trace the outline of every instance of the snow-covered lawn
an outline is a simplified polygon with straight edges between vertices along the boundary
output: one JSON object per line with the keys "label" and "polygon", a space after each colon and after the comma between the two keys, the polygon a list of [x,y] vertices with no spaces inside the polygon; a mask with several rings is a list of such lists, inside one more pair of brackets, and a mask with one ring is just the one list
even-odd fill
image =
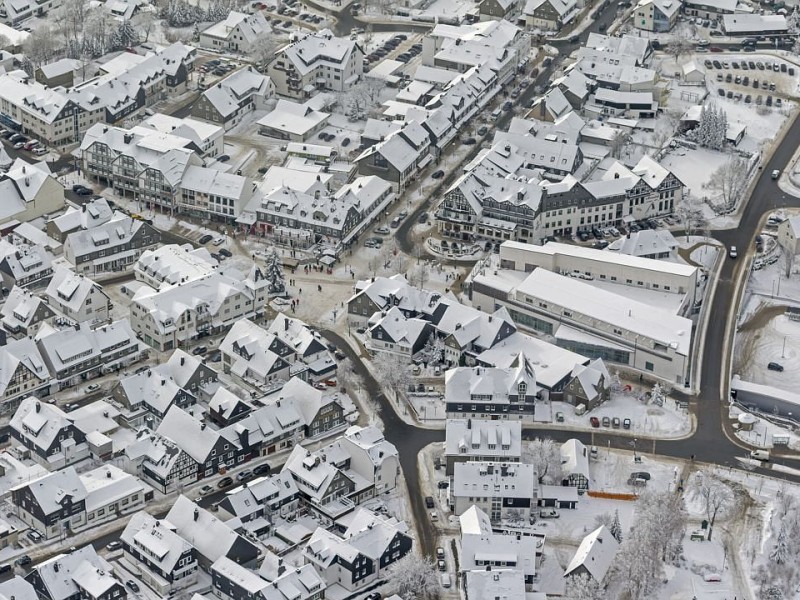
{"label": "snow-covered lawn", "polygon": [[662,159],[661,163],[672,171],[687,187],[687,193],[691,193],[695,196],[700,198],[711,195],[705,189],[709,178],[712,173],[730,159],[730,154],[705,148],[692,149],[686,148],[677,148],[672,150]]}
{"label": "snow-covered lawn", "polygon": [[[748,431],[744,431],[740,429],[736,431],[736,436],[749,445],[759,447],[764,447],[768,448],[773,447],[773,436],[781,436],[789,438],[788,448],[795,450],[800,449],[800,435],[783,427],[781,427],[755,415],[753,415],[755,422],[752,429]],[[738,418],[744,411],[735,406],[731,406],[729,410],[729,417],[733,420]]]}
{"label": "snow-covered lawn", "polygon": [[[784,313],[771,317],[762,326],[759,319],[757,325],[751,328],[746,325],[737,335],[737,345],[735,371],[746,381],[774,386],[794,393],[800,385],[800,322],[792,321]],[[777,362],[785,368],[782,372],[768,370],[767,365],[771,362]]]}

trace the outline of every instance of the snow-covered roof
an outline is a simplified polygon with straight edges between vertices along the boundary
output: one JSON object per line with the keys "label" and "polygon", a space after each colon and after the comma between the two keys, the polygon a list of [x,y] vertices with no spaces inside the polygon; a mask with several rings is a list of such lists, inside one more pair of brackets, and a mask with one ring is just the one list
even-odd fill
{"label": "snow-covered roof", "polygon": [[632,232],[627,235],[616,240],[609,245],[606,250],[639,257],[645,257],[664,254],[671,254],[679,244],[673,235],[669,230],[657,230],[645,229],[636,232]]}
{"label": "snow-covered roof", "polygon": [[652,3],[665,17],[670,18],[681,9],[682,4],[681,0],[639,0],[635,8],[644,8]]}
{"label": "snow-covered roof", "polygon": [[323,30],[303,37],[282,50],[283,55],[291,62],[293,66],[301,76],[308,74],[320,65],[324,65],[332,69],[342,69],[347,63],[350,56],[357,46],[356,42],[343,38],[334,37],[329,30]]}
{"label": "snow-covered roof", "polygon": [[20,484],[11,490],[29,489],[35,501],[45,515],[51,515],[62,510],[64,501],[69,498],[72,503],[79,503],[86,499],[86,490],[73,466],[69,466],[60,470],[44,475],[38,479]]}
{"label": "snow-covered roof", "polygon": [[111,219],[114,213],[105,198],[99,198],[90,201],[83,205],[80,209],[68,207],[65,213],[53,218],[48,222],[48,226],[51,224],[62,233],[69,232],[79,229],[90,229],[107,222]]}
{"label": "snow-covered roof", "polygon": [[149,488],[137,478],[125,472],[111,464],[106,464],[98,468],[80,475],[80,480],[86,491],[85,502],[87,512],[93,512],[99,508],[103,508],[116,503],[137,493],[144,497],[145,493]]}
{"label": "snow-covered roof", "polygon": [[129,245],[132,239],[142,227],[150,227],[140,220],[120,215],[119,217],[87,230],[78,230],[68,234],[65,243],[65,252],[79,262],[78,258],[95,253],[100,249],[104,250],[106,256],[110,256],[117,252],[122,252],[121,248]]}
{"label": "snow-covered roof", "polygon": [[[39,314],[43,316],[43,320],[53,316],[54,312],[41,298],[32,294],[29,290],[15,285],[8,294],[5,302],[0,309],[0,314],[3,324],[9,331],[13,331],[17,328],[27,328],[33,325],[34,318]],[[0,389],[3,385],[2,368],[2,363],[0,363]]]}
{"label": "snow-covered roof", "polygon": [[536,575],[536,563],[537,536],[526,536],[498,534],[462,534],[459,567],[464,572],[485,570],[487,565],[491,566],[493,572],[496,567],[508,567],[523,573],[527,577],[532,577]]}
{"label": "snow-covered roof", "polygon": [[53,443],[61,432],[72,424],[72,420],[56,405],[45,403],[33,397],[24,398],[8,425],[21,434],[24,438],[29,440],[41,451],[49,451]]}
{"label": "snow-covered roof", "polygon": [[469,462],[455,462],[454,467],[454,474],[450,494],[455,497],[468,497],[481,496],[495,498],[508,498],[531,499],[536,498],[538,487],[537,475],[532,464],[509,462],[473,461]]}
{"label": "snow-covered roof", "polygon": [[[157,429],[158,434],[169,439],[175,443],[197,463],[204,464],[209,458],[212,451],[220,438],[220,433],[209,428],[201,421],[179,407],[172,405]],[[235,443],[229,439],[231,444]]]}
{"label": "snow-covered roof", "polygon": [[[105,295],[101,288],[91,278],[77,274],[73,271],[64,267],[56,266],[53,271],[53,275],[45,292],[48,302],[71,315],[77,314],[85,304],[92,292]],[[109,301],[106,295],[105,302]]]}
{"label": "snow-covered roof", "polygon": [[576,377],[589,400],[593,400],[601,394],[603,390],[610,387],[611,382],[609,373],[602,359],[597,358],[588,365],[576,365],[572,373],[573,377]]}
{"label": "snow-covered roof", "polygon": [[599,583],[602,583],[614,559],[619,548],[619,543],[611,534],[606,526],[602,525],[583,539],[576,552],[564,573],[566,577],[581,567],[585,568],[588,574]]}
{"label": "snow-covered roof", "polygon": [[181,557],[192,549],[192,545],[175,532],[169,523],[163,520],[159,520],[144,511],[133,514],[120,537],[123,542],[137,551],[146,555],[148,559],[165,573],[172,573]]}
{"label": "snow-covered roof", "polygon": [[582,475],[589,479],[589,462],[588,453],[585,445],[577,439],[573,438],[563,443],[560,449],[562,468],[562,472],[566,475]]}
{"label": "snow-covered roof", "polygon": [[234,11],[230,11],[227,18],[209,27],[201,33],[201,41],[203,36],[207,36],[228,41],[233,36],[240,36],[239,40],[251,45],[260,37],[271,33],[271,29],[268,24],[263,14],[259,11],[249,14]]}
{"label": "snow-covered roof", "polygon": [[446,431],[445,454],[449,456],[456,456],[501,457],[506,460],[519,460],[521,456],[521,423],[517,421],[492,421],[476,419],[448,419],[446,423]]}
{"label": "snow-covered roof", "polygon": [[761,33],[788,32],[788,25],[786,17],[778,14],[772,15],[746,14],[736,13],[738,14],[726,14],[722,16],[722,26],[724,31],[729,34],[757,32]]}
{"label": "snow-covered roof", "polygon": [[85,545],[78,549],[65,554],[59,554],[42,563],[38,564],[35,568],[40,580],[46,591],[46,596],[53,600],[64,600],[68,598],[85,596],[94,597],[102,597],[110,588],[120,583],[113,576],[114,570],[106,560],[98,555],[92,545]]}
{"label": "snow-covered roof", "polygon": [[467,534],[480,535],[487,535],[492,533],[492,527],[490,518],[486,513],[475,505],[473,505],[459,516],[459,523],[462,536]]}
{"label": "snow-covered roof", "polygon": [[272,83],[269,77],[256,72],[251,66],[235,72],[210,88],[203,92],[203,96],[219,113],[224,120],[237,111],[248,98],[259,97],[266,98],[271,92]]}
{"label": "snow-covered roof", "polygon": [[525,575],[520,569],[502,568],[494,568],[490,571],[484,570],[472,570],[466,571],[465,576],[466,581],[465,586],[470,597],[479,598],[499,598],[511,600],[534,600],[531,593],[526,593]]}
{"label": "snow-covered roof", "polygon": [[493,404],[507,403],[512,402],[510,396],[518,394],[518,384],[524,382],[527,386],[527,394],[533,396],[536,389],[536,380],[535,369],[525,356],[521,354],[516,367],[502,368],[472,367],[458,367],[445,372],[445,401],[464,403],[469,401],[473,396],[484,398]]}
{"label": "snow-covered roof", "polygon": [[145,275],[166,285],[177,284],[203,277],[215,271],[219,265],[218,261],[212,257],[209,251],[203,247],[195,248],[189,243],[181,245],[175,244],[167,244],[151,250],[145,250],[138,260],[135,266],[136,275]]}

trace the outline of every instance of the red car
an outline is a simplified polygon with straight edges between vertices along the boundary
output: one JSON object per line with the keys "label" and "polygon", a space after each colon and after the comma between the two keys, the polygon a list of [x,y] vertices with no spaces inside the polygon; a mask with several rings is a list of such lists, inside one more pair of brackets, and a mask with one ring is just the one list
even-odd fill
{"label": "red car", "polygon": [[600,420],[596,417],[590,417],[590,422],[592,427],[595,428],[599,428],[600,426]]}

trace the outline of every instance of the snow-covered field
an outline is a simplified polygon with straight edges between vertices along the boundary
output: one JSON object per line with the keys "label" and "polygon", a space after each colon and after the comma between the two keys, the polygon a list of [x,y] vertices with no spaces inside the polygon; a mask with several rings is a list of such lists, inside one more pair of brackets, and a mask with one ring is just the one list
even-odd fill
{"label": "snow-covered field", "polygon": [[[770,317],[763,325],[760,318],[751,326],[745,325],[737,335],[737,340],[735,370],[743,379],[757,383],[771,385],[794,393],[800,386],[800,323],[789,319],[784,313]],[[768,370],[767,365],[771,362],[777,362],[785,368],[782,372]]]}

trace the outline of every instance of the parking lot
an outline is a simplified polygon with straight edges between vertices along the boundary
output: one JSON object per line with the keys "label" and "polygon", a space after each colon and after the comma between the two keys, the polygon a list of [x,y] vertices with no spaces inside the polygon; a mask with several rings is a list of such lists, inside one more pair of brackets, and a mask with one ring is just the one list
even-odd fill
{"label": "parking lot", "polygon": [[717,85],[716,92],[717,96],[760,106],[781,108],[784,100],[777,95],[789,93],[789,87],[796,85],[793,79],[796,70],[794,66],[776,58],[727,56],[723,58],[706,58],[703,63],[710,77]]}

